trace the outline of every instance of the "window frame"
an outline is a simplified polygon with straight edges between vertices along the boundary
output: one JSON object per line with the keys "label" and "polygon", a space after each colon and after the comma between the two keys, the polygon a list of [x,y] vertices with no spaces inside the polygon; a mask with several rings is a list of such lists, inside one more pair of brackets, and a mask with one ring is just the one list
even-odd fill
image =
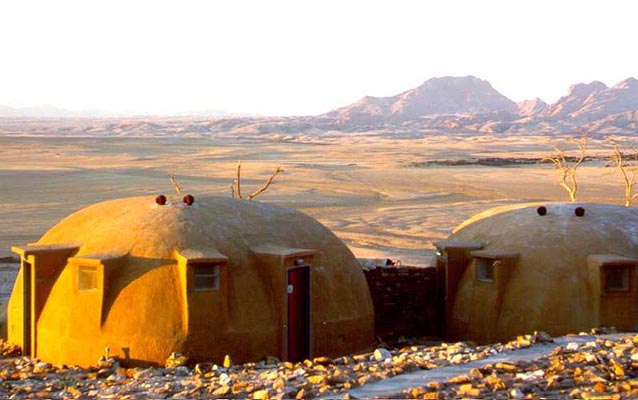
{"label": "window frame", "polygon": [[[86,292],[90,291],[97,290],[99,286],[99,271],[97,266],[79,264],[77,267],[77,285],[76,287],[79,292]],[[87,271],[91,273],[92,277],[90,280],[93,285],[91,286],[83,287],[83,283],[87,283],[87,280],[82,278],[88,276],[86,275]]]}
{"label": "window frame", "polygon": [[[495,285],[499,290],[505,287],[510,278],[512,272],[518,264],[520,253],[508,250],[493,249],[474,250],[470,254],[473,259],[472,261],[474,272],[474,283],[481,284]],[[486,273],[489,268],[489,273]]]}
{"label": "window frame", "polygon": [[[221,262],[197,262],[188,264],[192,271],[193,281],[192,287],[194,292],[202,292],[219,291],[220,287],[221,273]],[[207,278],[212,277],[213,281],[213,285],[205,286],[198,286],[198,277],[203,277]],[[207,269],[209,271],[201,271]]]}
{"label": "window frame", "polygon": [[[616,264],[612,265],[602,265],[602,289],[604,294],[611,295],[619,295],[631,293],[633,292],[633,288],[632,281],[633,275],[632,270],[635,270],[635,265],[629,265]],[[622,279],[623,283],[623,288],[610,288],[609,283],[609,272],[613,271],[615,272],[620,271],[623,273]]]}
{"label": "window frame", "polygon": [[500,262],[500,260],[492,258],[482,257],[474,257],[475,269],[475,273],[476,281],[479,282],[492,284],[496,283],[496,268]]}

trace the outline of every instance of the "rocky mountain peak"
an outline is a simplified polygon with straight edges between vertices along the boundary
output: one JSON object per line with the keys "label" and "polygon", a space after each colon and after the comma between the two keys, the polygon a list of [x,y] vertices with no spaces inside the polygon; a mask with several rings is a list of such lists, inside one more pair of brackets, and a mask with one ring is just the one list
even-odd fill
{"label": "rocky mountain peak", "polygon": [[580,83],[570,86],[568,93],[568,97],[582,97],[590,95],[592,93],[601,91],[607,89],[607,86],[602,82],[598,81],[594,81],[588,84],[584,83]]}
{"label": "rocky mountain peak", "polygon": [[620,82],[614,86],[613,85],[612,89],[621,90],[631,90],[638,91],[638,79],[631,77]]}
{"label": "rocky mountain peak", "polygon": [[458,77],[448,76],[431,78],[412,91],[422,92],[428,90],[440,90],[445,89],[455,91],[466,91],[479,89],[480,90],[494,90],[489,82],[471,75],[463,77]]}
{"label": "rocky mountain peak", "polygon": [[396,96],[391,107],[391,112],[395,117],[404,118],[416,118],[429,115],[494,112],[503,111],[516,111],[516,104],[498,92],[486,81],[473,76],[459,77],[449,77],[432,78],[420,86]]}
{"label": "rocky mountain peak", "polygon": [[377,120],[400,122],[435,115],[489,113],[507,111],[515,114],[518,110],[515,103],[495,90],[488,82],[472,76],[460,77],[449,77],[432,78],[416,88],[412,89],[391,97],[374,97],[366,96],[354,104],[329,112],[327,116],[336,117],[343,121],[356,122],[371,122]]}
{"label": "rocky mountain peak", "polygon": [[535,98],[531,100],[525,100],[517,103],[518,111],[521,116],[526,116],[526,117],[534,115],[539,113],[543,111],[550,106],[549,104],[539,98]]}

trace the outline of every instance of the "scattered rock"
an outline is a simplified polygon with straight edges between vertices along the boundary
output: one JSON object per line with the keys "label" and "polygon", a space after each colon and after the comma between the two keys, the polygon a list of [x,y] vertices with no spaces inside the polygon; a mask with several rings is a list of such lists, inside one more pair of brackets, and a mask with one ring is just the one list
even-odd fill
{"label": "scattered rock", "polygon": [[[478,347],[471,343],[454,343],[431,346],[413,345],[391,351],[381,346],[372,353],[337,358],[319,357],[297,363],[290,362],[266,364],[266,359],[261,362],[225,367],[203,362],[192,368],[186,366],[187,358],[179,354],[172,354],[167,361],[167,368],[120,368],[117,361],[105,355],[101,360],[112,365],[106,368],[86,368],[57,366],[24,357],[3,361],[0,365],[0,397],[87,398],[91,397],[114,398],[255,398],[264,399],[330,397],[343,399],[349,389],[404,373],[465,363],[496,354],[552,341],[550,336],[542,332],[524,335],[509,343]],[[565,398],[571,394],[579,398],[638,398],[638,335],[626,335],[574,341],[563,347],[558,347],[547,356],[529,361],[499,362],[472,369],[466,373],[442,382],[436,382],[406,390],[401,396],[430,399],[445,398]]]}
{"label": "scattered rock", "polygon": [[52,369],[52,365],[48,363],[42,362],[37,362],[33,368],[33,373],[38,374],[45,373]]}
{"label": "scattered rock", "polygon": [[2,357],[19,357],[21,354],[21,348],[18,346],[7,342],[2,339],[0,339],[0,353]]}
{"label": "scattered rock", "polygon": [[543,331],[535,331],[533,335],[536,343],[545,343],[554,342],[553,338],[550,335]]}
{"label": "scattered rock", "polygon": [[173,368],[187,364],[188,358],[180,353],[173,353],[175,352],[171,353],[165,364],[166,368]]}
{"label": "scattered rock", "polygon": [[392,359],[392,353],[388,350],[384,348],[379,348],[375,350],[373,354],[374,358],[378,363],[387,359]]}
{"label": "scattered rock", "polygon": [[230,368],[232,365],[232,361],[229,355],[225,355],[223,363],[223,367],[226,368]]}

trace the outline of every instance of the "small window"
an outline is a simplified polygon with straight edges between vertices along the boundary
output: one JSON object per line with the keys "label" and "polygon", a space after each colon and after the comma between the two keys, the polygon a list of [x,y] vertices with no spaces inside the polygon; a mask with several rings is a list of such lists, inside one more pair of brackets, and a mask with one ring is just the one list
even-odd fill
{"label": "small window", "polygon": [[498,265],[499,261],[497,260],[485,258],[475,258],[476,272],[476,279],[481,282],[494,283],[494,268]]}
{"label": "small window", "polygon": [[630,287],[630,267],[604,267],[604,273],[605,291],[610,292],[625,292],[629,291]]}
{"label": "small window", "polygon": [[97,273],[97,268],[84,266],[78,266],[78,290],[86,290],[97,289],[98,284]]}
{"label": "small window", "polygon": [[215,264],[193,264],[192,266],[194,273],[194,291],[210,291],[219,289],[219,265]]}

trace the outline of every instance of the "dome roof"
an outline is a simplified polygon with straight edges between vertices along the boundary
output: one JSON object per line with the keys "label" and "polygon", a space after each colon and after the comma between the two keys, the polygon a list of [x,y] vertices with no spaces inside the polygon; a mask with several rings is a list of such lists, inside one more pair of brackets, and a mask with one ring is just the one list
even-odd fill
{"label": "dome roof", "polygon": [[[629,252],[633,255],[638,254],[638,208],[631,208],[608,204],[592,203],[529,203],[510,206],[498,207],[478,214],[459,225],[453,232],[449,239],[467,241],[479,241],[486,247],[498,248],[505,250],[515,250],[525,253],[543,252],[547,255],[553,251],[577,256],[583,255],[585,251],[591,253],[604,253]],[[574,212],[579,206],[585,210],[584,217],[577,217]],[[537,207],[546,207],[547,213],[542,216],[537,213]]]}
{"label": "dome roof", "polygon": [[184,249],[204,249],[212,247],[229,257],[256,245],[273,244],[310,248],[322,247],[327,244],[348,250],[329,230],[312,218],[296,210],[255,202],[251,202],[224,197],[213,197],[197,198],[192,206],[186,206],[182,202],[157,205],[153,197],[137,197],[112,200],[95,204],[70,215],[48,231],[37,243],[41,245],[65,243],[79,245],[79,250],[76,256],[109,255],[115,256],[127,254],[136,257],[163,259],[174,259],[174,252]]}

